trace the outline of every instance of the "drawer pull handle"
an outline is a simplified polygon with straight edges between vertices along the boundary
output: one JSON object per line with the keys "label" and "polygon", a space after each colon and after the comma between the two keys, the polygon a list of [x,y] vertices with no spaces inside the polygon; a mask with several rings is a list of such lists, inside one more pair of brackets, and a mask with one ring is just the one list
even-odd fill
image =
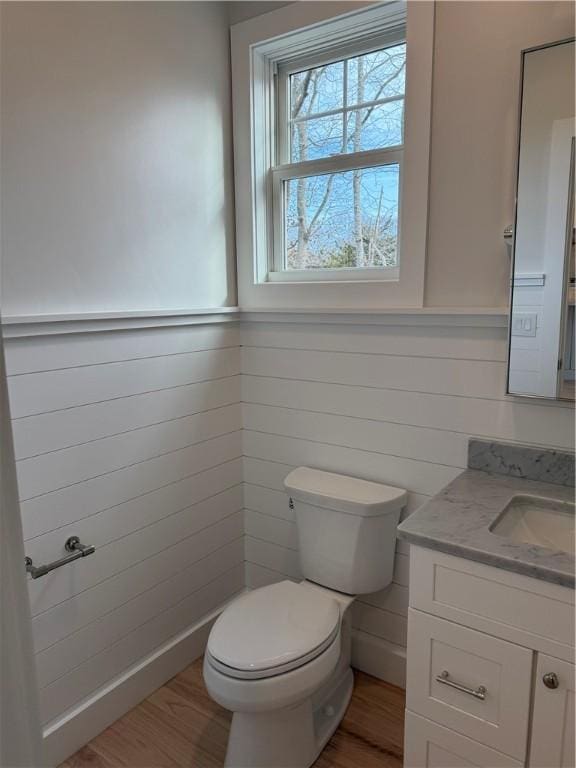
{"label": "drawer pull handle", "polygon": [[487,690],[485,686],[481,685],[474,689],[461,684],[450,679],[449,671],[445,670],[435,678],[437,682],[451,687],[468,694],[480,700],[485,701]]}

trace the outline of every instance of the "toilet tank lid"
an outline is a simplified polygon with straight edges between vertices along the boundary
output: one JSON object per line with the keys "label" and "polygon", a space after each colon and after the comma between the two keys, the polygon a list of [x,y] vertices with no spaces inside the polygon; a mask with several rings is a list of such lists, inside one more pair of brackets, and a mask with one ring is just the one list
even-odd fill
{"label": "toilet tank lid", "polygon": [[293,498],[317,506],[324,507],[350,514],[365,516],[374,516],[400,511],[406,504],[407,492],[403,489],[361,479],[305,467],[299,467],[288,474],[284,481],[285,487]]}

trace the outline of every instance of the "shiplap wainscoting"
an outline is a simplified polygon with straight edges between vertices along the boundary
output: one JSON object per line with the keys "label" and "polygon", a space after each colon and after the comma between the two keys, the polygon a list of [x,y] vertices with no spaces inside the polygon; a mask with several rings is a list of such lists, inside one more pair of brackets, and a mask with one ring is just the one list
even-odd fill
{"label": "shiplap wainscoting", "polygon": [[42,710],[49,760],[60,761],[202,652],[214,611],[244,587],[242,456],[239,329],[237,323],[207,322],[179,327],[11,338],[7,345],[9,385],[26,553],[39,565],[64,555],[64,541],[72,534],[97,548],[94,554],[29,583]]}
{"label": "shiplap wainscoting", "polygon": [[[283,486],[283,478],[294,467],[302,464],[403,487],[409,491],[408,514],[465,469],[468,437],[479,436],[573,449],[573,415],[569,405],[505,397],[506,353],[506,328],[489,317],[472,325],[467,318],[451,317],[444,325],[436,320],[433,326],[411,320],[409,325],[395,324],[392,318],[380,325],[255,321],[242,323],[242,398],[243,404],[246,554],[246,585],[253,588],[285,578],[300,579],[295,523]],[[353,659],[357,668],[404,686],[408,576],[408,548],[398,542],[393,583],[386,591],[360,599],[353,607],[355,624]]]}
{"label": "shiplap wainscoting", "polygon": [[[90,332],[75,333],[75,320],[54,334],[54,324],[40,322],[29,337],[25,328],[12,328],[7,345],[8,374],[26,551],[38,564],[61,557],[65,540],[73,534],[96,547],[96,553],[29,584],[48,758],[55,764],[69,755],[202,653],[211,625],[223,604],[247,586],[252,589],[284,578],[301,579],[295,523],[282,482],[293,467],[307,465],[408,488],[410,513],[465,468],[468,437],[479,436],[573,449],[572,411],[564,404],[505,397],[506,330],[502,321],[452,317],[445,320],[416,318],[287,320],[263,313],[259,320],[199,319],[193,325],[144,318],[141,328],[107,330],[107,319]],[[353,665],[395,684],[404,685],[409,556],[407,546],[398,543],[393,584],[382,593],[364,597],[354,605]]]}

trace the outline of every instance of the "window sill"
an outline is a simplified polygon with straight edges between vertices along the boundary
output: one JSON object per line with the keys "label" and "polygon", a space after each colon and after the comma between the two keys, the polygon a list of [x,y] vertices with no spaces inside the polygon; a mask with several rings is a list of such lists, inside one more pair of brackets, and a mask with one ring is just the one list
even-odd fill
{"label": "window sill", "polygon": [[390,283],[399,281],[399,267],[393,268],[367,268],[359,269],[353,268],[331,269],[270,271],[267,276],[267,280],[259,285],[298,284],[313,284],[317,285],[328,284],[326,285],[353,283]]}

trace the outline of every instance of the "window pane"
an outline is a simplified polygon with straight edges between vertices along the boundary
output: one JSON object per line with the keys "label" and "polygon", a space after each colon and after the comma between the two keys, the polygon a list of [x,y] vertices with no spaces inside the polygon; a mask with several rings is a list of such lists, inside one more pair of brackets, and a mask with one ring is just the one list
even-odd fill
{"label": "window pane", "polygon": [[404,104],[402,100],[359,109],[349,114],[347,152],[353,152],[371,150],[379,148],[396,146],[403,144],[403,114]]}
{"label": "window pane", "polygon": [[[406,45],[401,44],[346,60],[300,72],[290,76],[290,162],[300,162],[342,154],[401,145],[403,138],[403,116]],[[345,89],[348,99],[343,99]]]}
{"label": "window pane", "polygon": [[291,127],[291,162],[298,162],[336,155],[343,153],[343,113],[338,114],[309,120],[302,122],[293,123]]}
{"label": "window pane", "polygon": [[348,106],[403,95],[405,87],[405,75],[406,45],[402,44],[354,58],[348,61]]}
{"label": "window pane", "polygon": [[398,238],[399,164],[391,164],[384,166],[294,179],[284,182],[286,221],[285,237],[286,241],[285,265],[287,269],[316,269],[392,267],[398,264],[397,242]]}
{"label": "window pane", "polygon": [[290,118],[307,116],[334,109],[341,109],[343,105],[343,69],[344,65],[342,61],[328,65],[315,68],[294,74],[290,76]]}

